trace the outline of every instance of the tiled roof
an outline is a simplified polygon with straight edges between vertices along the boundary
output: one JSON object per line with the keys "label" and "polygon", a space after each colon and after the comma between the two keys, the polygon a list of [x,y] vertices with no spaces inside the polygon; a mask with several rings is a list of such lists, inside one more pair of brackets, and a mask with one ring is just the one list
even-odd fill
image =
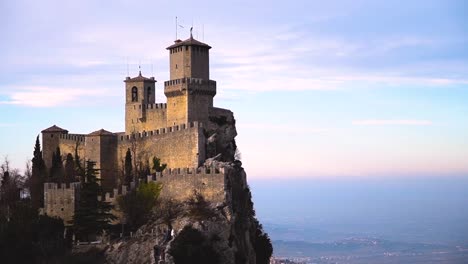
{"label": "tiled roof", "polygon": [[169,49],[170,49],[181,46],[197,46],[206,47],[209,49],[211,49],[211,46],[208,45],[197,40],[192,37],[188,39],[183,41],[179,40],[176,40],[174,44],[166,48]]}
{"label": "tiled roof", "polygon": [[125,81],[126,82],[136,82],[143,81],[152,82],[156,82],[156,79],[155,81],[154,77],[149,78],[142,76],[141,71],[140,71],[138,76],[133,78],[127,77]]}
{"label": "tiled roof", "polygon": [[52,126],[46,129],[42,130],[42,133],[50,133],[57,132],[68,133],[68,130],[63,129],[55,125]]}
{"label": "tiled roof", "polygon": [[99,130],[98,130],[88,134],[88,136],[95,136],[108,135],[113,136],[114,134],[114,133],[104,130],[105,129],[101,129]]}

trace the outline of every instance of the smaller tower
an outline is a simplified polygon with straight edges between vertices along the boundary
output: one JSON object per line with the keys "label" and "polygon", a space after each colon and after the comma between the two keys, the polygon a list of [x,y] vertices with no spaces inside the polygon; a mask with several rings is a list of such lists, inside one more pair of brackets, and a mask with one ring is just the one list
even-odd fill
{"label": "smaller tower", "polygon": [[127,77],[125,81],[126,97],[125,129],[126,134],[130,134],[136,131],[141,131],[141,124],[146,122],[146,109],[149,107],[147,106],[155,103],[155,85],[156,81],[154,77],[149,78],[143,77],[140,71],[138,76],[133,78]]}
{"label": "smaller tower", "polygon": [[43,152],[42,156],[44,161],[47,168],[51,168],[52,164],[52,159],[53,155],[60,143],[60,136],[63,134],[68,134],[68,131],[59,127],[55,125],[53,125],[53,126],[41,131],[42,135],[42,140]]}

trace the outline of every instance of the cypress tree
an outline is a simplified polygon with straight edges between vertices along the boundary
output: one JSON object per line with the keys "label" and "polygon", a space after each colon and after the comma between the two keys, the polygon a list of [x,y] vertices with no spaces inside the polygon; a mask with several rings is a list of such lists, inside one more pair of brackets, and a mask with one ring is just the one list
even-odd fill
{"label": "cypress tree", "polygon": [[44,188],[43,190],[45,180],[47,175],[46,174],[46,170],[45,163],[42,156],[41,146],[39,140],[39,136],[37,136],[33,154],[32,165],[32,171],[30,187],[31,200],[33,208],[37,209],[43,207],[44,193]]}
{"label": "cypress tree", "polygon": [[117,218],[110,213],[112,206],[110,203],[98,200],[98,196],[104,194],[101,187],[98,183],[97,174],[98,174],[98,170],[94,168],[96,162],[88,161],[86,163],[85,179],[82,183],[78,205],[72,220],[73,228],[79,238],[88,240],[95,235],[100,235],[102,231],[108,229],[112,220]]}
{"label": "cypress tree", "polygon": [[128,186],[129,186],[131,182],[133,179],[132,171],[133,171],[132,161],[132,157],[130,149],[128,147],[125,158],[124,171],[124,184]]}
{"label": "cypress tree", "polygon": [[82,165],[80,155],[79,157],[78,150],[78,145],[76,145],[75,150],[75,154],[74,158],[75,164],[76,176],[77,174],[78,178],[79,176],[81,181],[85,181],[83,179],[85,172]]}
{"label": "cypress tree", "polygon": [[50,174],[50,181],[53,182],[60,183],[64,181],[64,172],[61,153],[59,147],[57,147],[55,152],[53,153],[52,160],[52,164]]}
{"label": "cypress tree", "polygon": [[65,177],[64,181],[67,185],[71,182],[75,181],[75,173],[76,175],[75,167],[75,163],[73,157],[71,153],[68,153],[66,158],[65,165]]}

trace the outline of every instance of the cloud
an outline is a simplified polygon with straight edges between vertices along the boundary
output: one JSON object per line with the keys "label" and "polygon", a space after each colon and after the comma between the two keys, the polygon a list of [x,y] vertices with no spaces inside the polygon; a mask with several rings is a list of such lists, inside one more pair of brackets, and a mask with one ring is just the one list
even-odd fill
{"label": "cloud", "polygon": [[84,97],[90,96],[101,95],[105,93],[106,89],[92,89],[70,88],[61,88],[39,87],[36,86],[32,87],[23,87],[18,91],[13,92],[8,95],[9,99],[0,102],[0,104],[5,104],[35,107],[53,107],[63,105],[68,105],[73,101],[77,102]]}
{"label": "cloud", "polygon": [[322,134],[330,132],[332,130],[329,128],[318,127],[308,126],[301,126],[300,128],[295,124],[284,124],[264,123],[242,123],[237,126],[240,129],[252,130],[269,131],[280,131],[283,133],[291,133]]}
{"label": "cloud", "polygon": [[367,120],[356,120],[352,121],[353,126],[354,125],[363,126],[378,126],[397,125],[420,126],[428,126],[433,125],[433,122],[428,120],[422,120],[400,119],[369,119]]}

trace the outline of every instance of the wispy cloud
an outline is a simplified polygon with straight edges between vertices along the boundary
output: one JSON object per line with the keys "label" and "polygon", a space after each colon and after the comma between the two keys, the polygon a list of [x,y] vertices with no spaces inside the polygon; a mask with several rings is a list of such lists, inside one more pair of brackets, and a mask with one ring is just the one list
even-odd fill
{"label": "wispy cloud", "polygon": [[51,107],[70,104],[70,102],[75,101],[79,101],[88,96],[102,95],[107,90],[99,89],[66,88],[35,87],[24,87],[17,91],[13,92],[8,95],[9,99],[0,102],[0,104],[5,104],[26,106],[33,107]]}
{"label": "wispy cloud", "polygon": [[280,132],[285,133],[318,134],[322,134],[330,132],[332,130],[329,128],[320,127],[306,126],[301,126],[299,130],[296,124],[286,124],[264,123],[242,123],[238,125],[238,129],[258,130],[265,131],[282,131]]}
{"label": "wispy cloud", "polygon": [[367,120],[356,120],[352,121],[353,126],[354,125],[365,126],[379,126],[396,125],[400,125],[419,126],[428,126],[433,125],[433,122],[429,120],[423,120],[401,119],[369,119]]}

